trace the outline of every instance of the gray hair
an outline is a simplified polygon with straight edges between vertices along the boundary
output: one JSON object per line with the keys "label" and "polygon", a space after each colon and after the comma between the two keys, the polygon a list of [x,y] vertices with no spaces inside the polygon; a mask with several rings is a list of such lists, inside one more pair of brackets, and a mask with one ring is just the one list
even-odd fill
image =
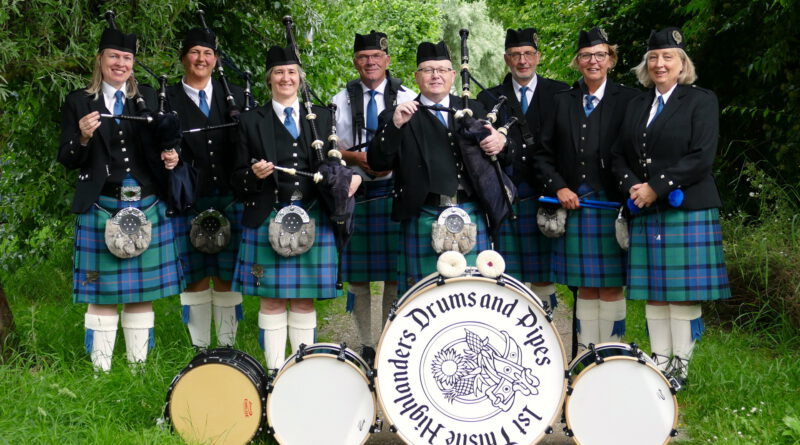
{"label": "gray hair", "polygon": [[[298,93],[302,88],[306,81],[306,74],[302,67],[298,64],[296,64],[300,78],[300,83],[298,89]],[[271,88],[269,80],[274,69],[279,66],[286,66],[284,65],[277,65],[268,69],[265,74],[265,83]]]}
{"label": "gray hair", "polygon": [[[97,99],[102,91],[102,84],[103,78],[100,60],[104,50],[103,48],[96,56],[91,81],[89,85],[86,89],[87,94],[93,95],[95,100]],[[125,94],[127,98],[130,98],[136,96],[138,92],[138,83],[132,70],[131,74],[126,83],[126,89]]]}
{"label": "gray hair", "polygon": [[[697,78],[695,66],[685,51],[680,48],[670,48],[673,49],[682,61],[683,67],[678,77],[678,84],[684,85],[694,83]],[[652,87],[654,83],[650,77],[648,70],[647,63],[648,58],[652,51],[647,51],[644,55],[641,62],[636,67],[631,70],[637,77],[639,82],[644,86],[648,88]]]}

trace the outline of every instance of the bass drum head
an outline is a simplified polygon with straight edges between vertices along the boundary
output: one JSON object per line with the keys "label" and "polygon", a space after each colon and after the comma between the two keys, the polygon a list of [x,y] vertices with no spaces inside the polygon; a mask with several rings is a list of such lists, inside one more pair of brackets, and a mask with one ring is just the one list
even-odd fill
{"label": "bass drum head", "polygon": [[296,361],[297,354],[291,356],[276,376],[267,403],[267,416],[276,440],[282,445],[315,444],[338,445],[357,445],[365,442],[376,419],[376,401],[366,374],[371,371],[354,351],[346,349],[344,362],[337,359],[341,347],[334,344],[317,344],[307,347],[301,361]]}
{"label": "bass drum head", "polygon": [[649,445],[664,444],[670,441],[678,423],[678,405],[669,382],[646,355],[640,354],[645,363],[638,362],[639,354],[634,353],[628,345],[605,343],[596,346],[597,353],[605,360],[600,365],[594,362],[595,354],[589,351],[575,359],[570,367],[570,372],[573,376],[570,393],[567,397],[565,408],[566,422],[576,442],[582,445]]}
{"label": "bass drum head", "polygon": [[406,443],[507,443],[530,444],[538,442],[560,416],[566,389],[566,357],[560,337],[536,298],[515,286],[497,284],[497,280],[476,276],[473,269],[464,276],[442,280],[431,276],[412,288],[413,294],[406,293],[398,304],[394,319],[386,323],[376,354],[376,389],[384,417]]}
{"label": "bass drum head", "polygon": [[249,442],[261,432],[265,423],[266,376],[262,367],[254,359],[243,352],[230,349],[216,349],[200,353],[173,380],[168,393],[165,414],[176,432],[188,443],[237,444],[244,444]]}

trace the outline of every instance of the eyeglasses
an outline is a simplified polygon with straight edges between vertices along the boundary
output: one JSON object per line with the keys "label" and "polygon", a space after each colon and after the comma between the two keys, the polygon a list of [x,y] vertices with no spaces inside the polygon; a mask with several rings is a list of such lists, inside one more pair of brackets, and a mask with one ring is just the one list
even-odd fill
{"label": "eyeglasses", "polygon": [[509,52],[505,54],[513,60],[517,61],[524,57],[526,60],[530,60],[534,58],[538,53],[537,51],[527,51],[523,52]]}
{"label": "eyeglasses", "polygon": [[365,63],[371,60],[372,61],[381,61],[387,55],[383,54],[371,54],[369,55],[359,55],[355,56],[355,59],[360,63]]}
{"label": "eyeglasses", "polygon": [[586,62],[590,61],[593,56],[597,62],[601,62],[605,61],[609,54],[608,52],[596,52],[594,53],[580,53],[577,55],[578,59],[582,62]]}
{"label": "eyeglasses", "polygon": [[427,76],[429,76],[433,74],[442,75],[446,74],[452,71],[455,71],[451,68],[435,68],[428,67],[424,68],[420,68],[415,71],[418,72],[422,73]]}

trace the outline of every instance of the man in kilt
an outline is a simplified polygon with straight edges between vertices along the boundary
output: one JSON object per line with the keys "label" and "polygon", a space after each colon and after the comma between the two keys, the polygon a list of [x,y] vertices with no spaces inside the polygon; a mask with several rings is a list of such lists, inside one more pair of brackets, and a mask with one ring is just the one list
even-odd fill
{"label": "man in kilt", "polygon": [[554,93],[569,88],[567,84],[540,76],[535,72],[542,56],[538,49],[538,35],[534,28],[508,29],[506,34],[504,60],[510,71],[501,84],[483,91],[476,97],[488,110],[496,105],[500,96],[505,96],[507,101],[498,114],[497,125],[504,125],[512,116],[518,118],[518,123],[509,129],[508,137],[514,142],[515,149],[510,160],[509,175],[517,187],[519,201],[514,204],[514,210],[518,218],[516,222],[507,220],[503,223],[495,249],[503,255],[506,262],[506,272],[529,285],[536,295],[549,300],[551,307],[555,307],[557,303],[555,289],[550,277],[550,240],[539,231],[536,219],[539,197],[542,191],[532,169],[532,159],[535,147],[541,142],[541,130],[552,114]]}
{"label": "man in kilt", "polygon": [[[197,173],[195,205],[184,213],[173,216],[172,220],[187,286],[180,295],[183,322],[187,324],[192,343],[197,348],[207,348],[211,342],[211,330],[212,308],[218,346],[233,346],[238,322],[242,317],[242,294],[230,290],[240,237],[243,205],[235,199],[229,184],[233,163],[235,129],[224,128],[215,130],[191,133],[184,136],[182,143],[182,160],[193,167]],[[215,33],[210,30],[195,28],[187,32],[183,41],[180,57],[184,70],[182,81],[166,89],[169,107],[177,113],[184,129],[204,128],[232,122],[231,111],[226,101],[226,96],[222,83],[211,78],[218,59]],[[209,241],[192,243],[190,238],[193,222],[199,225],[204,217],[221,217],[227,219],[229,226],[229,239],[225,247]],[[242,89],[234,85],[229,85],[236,104],[243,104],[244,97]],[[199,213],[210,210],[202,216],[198,218]]]}
{"label": "man in kilt", "polygon": [[650,34],[647,51],[635,71],[641,84],[651,89],[634,97],[628,105],[622,125],[620,139],[613,152],[613,169],[622,190],[630,196],[630,201],[640,211],[632,216],[630,224],[630,246],[627,268],[628,299],[647,300],[646,317],[653,356],[659,368],[672,374],[678,381],[685,383],[694,346],[704,330],[700,302],[728,298],[731,294],[724,257],[719,212],[721,201],[712,173],[717,147],[719,127],[718,101],[713,92],[692,85],[696,78],[695,66],[684,50],[684,34],[677,28],[667,28]]}
{"label": "man in kilt", "polygon": [[[446,108],[460,108],[463,101],[449,93],[457,74],[452,68],[449,51],[443,41],[438,43],[423,42],[418,46],[416,59],[418,67],[414,76],[421,94],[413,101],[400,104],[393,110],[386,110],[379,117],[379,129],[367,153],[367,161],[374,170],[393,170],[395,178],[392,218],[401,222],[401,238],[398,262],[398,294],[402,293],[425,276],[436,271],[437,254],[432,245],[432,225],[443,211],[460,209],[477,228],[475,244],[470,250],[464,251],[468,262],[474,264],[477,252],[487,249],[489,245],[485,216],[476,199],[473,181],[466,172],[456,136],[456,122],[451,112],[422,108],[422,106],[437,106]],[[489,125],[491,134],[480,142],[481,149],[489,155],[498,155],[506,145],[506,138]],[[485,115],[484,107],[476,100],[468,104],[478,118]]]}
{"label": "man in kilt", "polygon": [[[233,289],[247,295],[253,295],[262,298],[258,320],[260,345],[264,351],[267,368],[274,371],[284,365],[287,331],[292,350],[296,351],[300,344],[314,344],[317,322],[313,299],[336,298],[337,256],[333,230],[329,218],[318,198],[318,193],[312,179],[306,176],[296,176],[275,170],[275,166],[292,168],[302,172],[315,171],[320,161],[311,144],[315,137],[310,125],[316,125],[320,139],[326,140],[332,129],[330,111],[314,106],[315,122],[307,120],[307,110],[300,107],[297,93],[306,77],[292,49],[273,46],[268,50],[266,79],[273,98],[264,105],[241,115],[232,179],[233,189],[244,197],[242,240],[234,274]],[[291,227],[291,221],[303,221],[301,226]],[[349,188],[351,196],[358,186],[357,182]],[[314,222],[316,226],[315,234],[309,238]],[[285,310],[290,301],[290,311]]]}
{"label": "man in kilt", "polygon": [[581,73],[581,77],[570,89],[555,94],[552,124],[543,129],[541,144],[535,154],[535,163],[544,193],[555,196],[568,212],[565,235],[552,241],[552,270],[554,281],[579,288],[576,303],[578,342],[584,346],[606,342],[619,342],[625,331],[626,305],[622,287],[625,283],[625,253],[617,242],[615,234],[616,208],[600,209],[581,206],[580,196],[596,201],[620,201],[624,200],[611,171],[611,147],[616,141],[627,104],[638,91],[614,83],[607,75],[617,62],[617,46],[609,44],[607,36],[601,28],[579,32],[578,48],[570,66]]}
{"label": "man in kilt", "polygon": [[[182,286],[182,277],[171,225],[166,217],[166,206],[161,199],[165,196],[167,172],[178,164],[179,124],[174,115],[156,116],[153,123],[115,118],[101,118],[100,114],[133,115],[137,112],[136,98],[144,99],[140,104],[155,110],[156,96],[152,89],[138,87],[132,71],[137,44],[137,36],[109,28],[103,31],[95,61],[92,81],[88,88],[74,91],[68,95],[62,110],[61,132],[58,159],[66,168],[78,170],[76,189],[71,209],[77,216],[74,250],[73,299],[74,303],[87,303],[85,346],[95,370],[110,371],[118,324],[121,319],[129,363],[145,362],[149,349],[154,346],[152,301],[179,293]],[[123,304],[121,317],[116,307]]]}
{"label": "man in kilt", "polygon": [[383,282],[382,317],[378,322],[379,327],[387,318],[390,307],[397,295],[396,260],[399,224],[391,220],[391,203],[390,194],[394,184],[391,171],[373,171],[367,162],[367,148],[378,127],[378,115],[386,109],[392,109],[398,104],[413,100],[417,95],[401,85],[400,79],[391,77],[387,68],[390,63],[387,35],[380,32],[373,31],[365,35],[355,33],[353,63],[360,77],[347,83],[346,88],[337,93],[331,101],[337,106],[336,125],[340,151],[345,161],[364,180],[356,193],[355,227],[353,235],[342,258],[343,277],[348,283],[348,310],[352,310],[361,341],[363,345],[362,356],[367,359],[374,355],[374,348],[380,334],[373,329],[370,282]]}

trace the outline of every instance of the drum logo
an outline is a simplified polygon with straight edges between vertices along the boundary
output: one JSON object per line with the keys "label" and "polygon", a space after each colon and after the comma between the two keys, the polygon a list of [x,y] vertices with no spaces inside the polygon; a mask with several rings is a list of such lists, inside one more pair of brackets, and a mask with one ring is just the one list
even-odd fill
{"label": "drum logo", "polygon": [[252,417],[253,413],[252,405],[252,401],[247,398],[243,398],[243,413],[245,418],[247,418]]}

